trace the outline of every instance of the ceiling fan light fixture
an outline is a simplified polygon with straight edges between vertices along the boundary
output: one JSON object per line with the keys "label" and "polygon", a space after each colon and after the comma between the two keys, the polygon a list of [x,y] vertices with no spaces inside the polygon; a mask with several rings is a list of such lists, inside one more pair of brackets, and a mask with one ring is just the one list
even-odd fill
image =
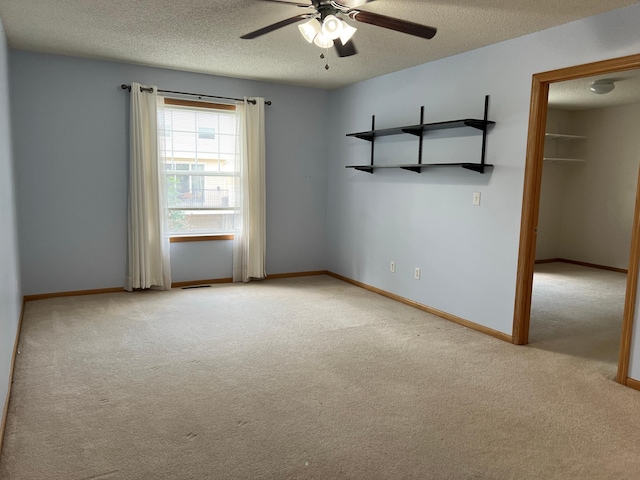
{"label": "ceiling fan light fixture", "polygon": [[305,23],[297,26],[305,40],[309,43],[313,43],[314,39],[320,32],[320,26],[316,19],[314,18]]}
{"label": "ceiling fan light fixture", "polygon": [[593,93],[600,94],[605,94],[611,92],[615,87],[614,81],[605,79],[603,80],[597,80],[592,83],[590,89]]}
{"label": "ceiling fan light fixture", "polygon": [[343,20],[343,27],[342,32],[339,38],[340,38],[342,44],[344,45],[350,40],[357,30],[357,28],[353,27],[345,22]]}
{"label": "ceiling fan light fixture", "polygon": [[324,18],[322,25],[322,33],[327,37],[333,40],[339,38],[342,32],[343,28],[343,22],[334,15],[329,15]]}
{"label": "ceiling fan light fixture", "polygon": [[333,47],[334,43],[333,40],[321,32],[315,36],[314,42],[318,47],[327,49]]}

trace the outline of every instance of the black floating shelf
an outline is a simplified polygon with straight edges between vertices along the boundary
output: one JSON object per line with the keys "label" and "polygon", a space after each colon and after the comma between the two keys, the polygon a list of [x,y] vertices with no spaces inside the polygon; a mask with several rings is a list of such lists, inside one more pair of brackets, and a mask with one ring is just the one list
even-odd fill
{"label": "black floating shelf", "polygon": [[496,124],[492,121],[487,121],[480,119],[463,119],[457,120],[418,125],[420,124],[415,125],[361,132],[347,134],[347,136],[355,137],[360,139],[372,141],[373,138],[385,136],[396,135],[404,133],[416,135],[421,135],[424,131],[451,129],[455,128],[470,127],[482,130],[487,126]]}
{"label": "black floating shelf", "polygon": [[351,168],[369,173],[373,173],[373,170],[380,169],[390,169],[397,168],[420,173],[422,169],[436,167],[460,167],[481,173],[484,173],[485,168],[493,168],[493,164],[462,163],[431,163],[429,164],[408,164],[386,165],[350,165],[345,168]]}
{"label": "black floating shelf", "polygon": [[[371,142],[371,161],[369,165],[351,165],[346,167],[370,173],[377,169],[390,168],[398,168],[421,173],[423,168],[438,167],[449,167],[453,166],[460,167],[484,174],[486,168],[494,167],[485,163],[485,153],[487,132],[489,126],[495,125],[494,121],[488,120],[488,110],[489,96],[486,95],[484,105],[484,119],[471,118],[424,124],[424,105],[420,111],[420,124],[382,129],[375,129],[375,114],[372,118],[371,130],[362,132],[350,133],[346,135]],[[455,129],[469,127],[482,131],[482,145],[479,163],[422,163],[423,153],[423,140],[424,132],[435,130]],[[374,150],[375,138],[402,134],[410,134],[418,137],[418,162],[413,164],[379,165],[374,165]]]}

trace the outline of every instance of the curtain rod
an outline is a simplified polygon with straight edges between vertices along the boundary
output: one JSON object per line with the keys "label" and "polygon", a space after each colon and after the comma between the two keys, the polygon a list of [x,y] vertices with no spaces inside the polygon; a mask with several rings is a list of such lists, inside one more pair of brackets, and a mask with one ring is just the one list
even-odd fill
{"label": "curtain rod", "polygon": [[[157,89],[157,93],[169,93],[181,95],[195,96],[200,97],[222,99],[231,100],[241,102],[245,101],[239,98],[227,97],[208,95],[202,94],[198,94],[183,92]],[[150,87],[144,87],[140,87],[141,92],[146,91],[152,93],[154,88]],[[122,84],[120,89],[131,91],[131,85]],[[256,100],[248,100],[249,103],[256,104]],[[265,105],[271,105],[271,101],[265,101]]]}

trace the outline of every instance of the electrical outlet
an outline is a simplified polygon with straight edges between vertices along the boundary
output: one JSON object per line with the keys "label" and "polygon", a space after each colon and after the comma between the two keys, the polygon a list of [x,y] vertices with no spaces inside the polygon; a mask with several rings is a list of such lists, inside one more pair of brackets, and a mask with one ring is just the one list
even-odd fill
{"label": "electrical outlet", "polygon": [[473,205],[475,206],[479,206],[480,204],[481,196],[481,192],[474,192],[473,195]]}
{"label": "electrical outlet", "polygon": [[417,267],[416,267],[414,271],[414,278],[416,279],[420,279],[421,269]]}
{"label": "electrical outlet", "polygon": [[390,271],[393,273],[395,273],[396,269],[396,265],[394,261],[391,261],[390,264]]}

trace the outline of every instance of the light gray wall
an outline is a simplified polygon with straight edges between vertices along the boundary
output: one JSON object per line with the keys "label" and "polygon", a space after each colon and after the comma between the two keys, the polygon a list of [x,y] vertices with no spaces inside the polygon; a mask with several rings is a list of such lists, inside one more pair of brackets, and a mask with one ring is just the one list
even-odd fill
{"label": "light gray wall", "polygon": [[4,408],[9,386],[9,381],[14,343],[16,338],[22,302],[19,269],[16,214],[16,205],[14,193],[14,174],[12,152],[9,95],[8,62],[8,53],[4,28],[0,19],[0,169],[3,173],[0,177],[0,223],[2,230],[0,237],[0,408]]}
{"label": "light gray wall", "polygon": [[[640,49],[637,24],[640,19],[640,5],[636,5],[377,78],[338,90],[332,96],[332,130],[329,172],[328,245],[330,270],[508,334],[512,331],[524,172],[532,74],[559,68],[637,53]],[[420,106],[425,105],[427,122],[482,116],[483,95],[491,94],[489,118],[498,123],[488,136],[487,161],[496,165],[492,173],[481,175],[461,169],[435,169],[419,174],[395,169],[371,174],[345,169],[345,165],[362,164],[368,161],[368,144],[358,139],[345,137],[345,133],[369,129],[371,115],[375,114],[378,128],[415,123]],[[381,147],[377,162],[392,162],[396,154],[408,160],[405,143],[416,141],[407,136],[385,151]],[[465,142],[460,147],[460,161],[476,160],[479,150],[468,150]],[[482,206],[472,207],[473,191],[482,192]],[[422,279],[413,279],[413,267],[422,268]],[[389,260],[397,261],[396,273],[389,273]],[[432,148],[426,135],[425,149]]]}
{"label": "light gray wall", "polygon": [[[267,274],[325,269],[326,171],[327,91],[54,55],[11,51],[11,93],[16,105],[13,116],[17,178],[18,212],[24,294],[32,294],[122,286],[125,266],[128,152],[128,94],[120,89],[120,84],[135,81],[164,89],[233,97],[262,96],[274,103],[266,108]],[[172,281],[180,281],[231,277],[231,241],[172,244]]]}

